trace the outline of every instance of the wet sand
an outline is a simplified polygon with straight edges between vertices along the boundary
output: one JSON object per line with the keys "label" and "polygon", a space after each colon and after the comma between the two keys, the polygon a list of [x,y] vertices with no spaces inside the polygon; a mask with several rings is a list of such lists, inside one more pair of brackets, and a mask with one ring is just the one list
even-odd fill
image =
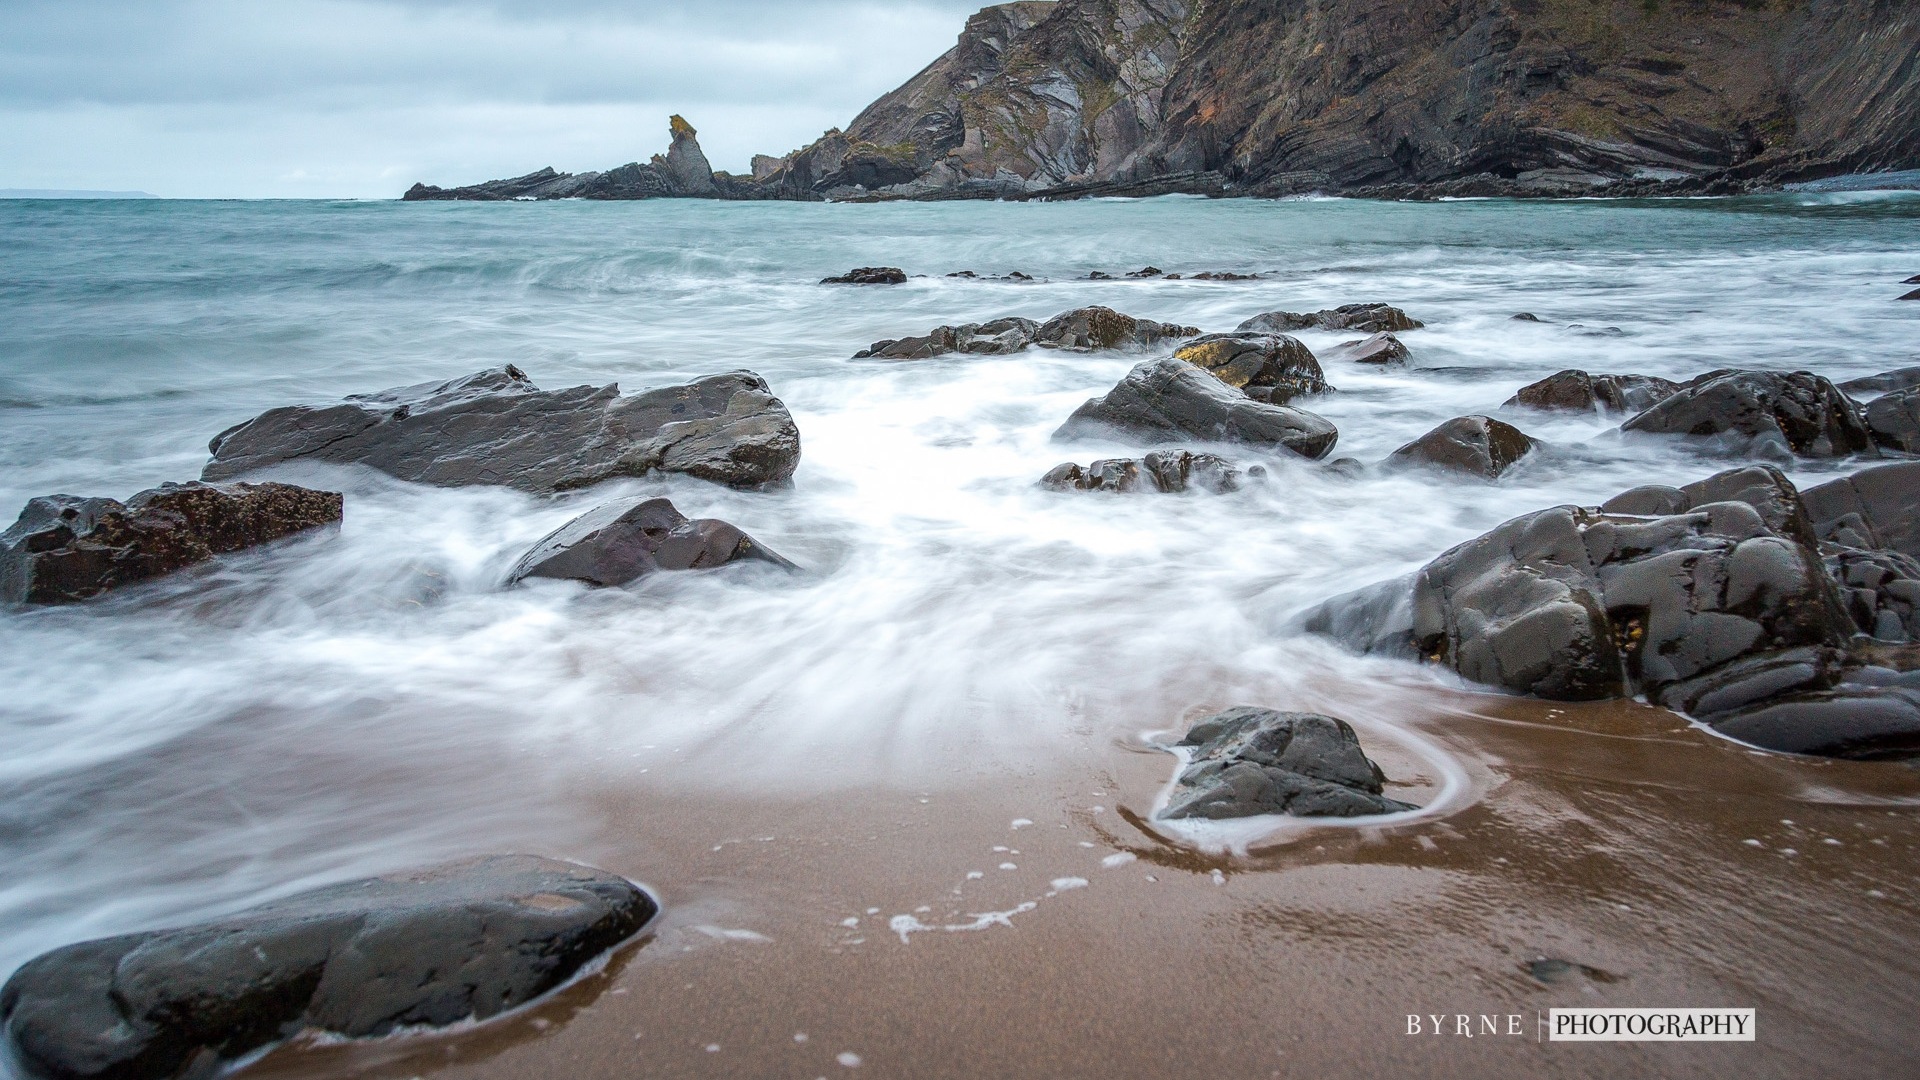
{"label": "wet sand", "polygon": [[[1441,779],[1394,734],[1409,728],[1440,744],[1469,774],[1453,809],[1393,826],[1305,826],[1241,855],[1209,855],[1166,841],[1144,823],[1175,759],[1095,725],[1030,769],[973,767],[954,755],[943,783],[809,796],[726,797],[717,771],[609,778],[576,796],[583,856],[650,885],[666,902],[660,920],[598,973],[524,1012],[462,1032],[348,1045],[289,1044],[244,1071],[249,1080],[331,1077],[951,1077],[1586,1076],[1889,1077],[1920,1060],[1920,770],[1904,764],[1835,762],[1758,753],[1705,733],[1669,712],[1628,704],[1566,706],[1452,690],[1411,675],[1404,682],[1326,683],[1291,705],[1350,717],[1403,798],[1431,800]],[[1554,1006],[1755,1007],[1756,1043],[1541,1043],[1536,1020]],[[1407,1014],[1520,1015],[1520,1035],[1407,1035]],[[889,922],[902,914],[930,926],[986,924],[977,930],[894,933]],[[1234,701],[1194,704],[1186,720]]]}

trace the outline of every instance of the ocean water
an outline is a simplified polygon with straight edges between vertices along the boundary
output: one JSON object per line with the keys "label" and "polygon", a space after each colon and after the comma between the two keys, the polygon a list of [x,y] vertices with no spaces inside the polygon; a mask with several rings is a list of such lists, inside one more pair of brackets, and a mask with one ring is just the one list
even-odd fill
{"label": "ocean water", "polygon": [[[1374,471],[1358,479],[1239,447],[1221,453],[1270,477],[1229,496],[1047,494],[1033,484],[1054,463],[1139,453],[1117,444],[1054,444],[1049,435],[1076,405],[1117,381],[1140,354],[1050,352],[891,363],[848,358],[874,340],[1009,314],[1040,318],[1087,304],[1222,331],[1259,312],[1385,300],[1422,319],[1409,369],[1372,370],[1328,360],[1335,395],[1303,403],[1339,425],[1336,455],[1374,462],[1449,417],[1496,410],[1521,385],[1566,367],[1684,378],[1723,365],[1812,370],[1839,380],[1920,362],[1920,303],[1894,303],[1920,265],[1920,193],[1805,193],[1750,198],[1601,203],[1111,200],[1054,205],[532,204],[0,202],[0,514],[48,492],[116,496],[199,475],[210,436],[265,409],[517,364],[543,387],[615,383],[630,391],[739,367],[764,375],[798,420],[804,455],[791,491],[740,494],[685,478],[646,479],[548,499],[497,489],[433,490],[350,469],[291,468],[278,476],[346,491],[345,526],[69,608],[0,611],[0,976],[38,952],[72,940],[210,916],[319,883],[490,850],[524,850],[589,860],[608,854],[594,792],[625,789],[820,802],[878,788],[930,791],[1069,767],[1085,745],[1178,726],[1206,702],[1319,708],[1353,720],[1370,746],[1434,750],[1397,728],[1396,701],[1453,683],[1445,674],[1352,655],[1290,629],[1294,613],[1323,597],[1404,572],[1511,516],[1559,503],[1594,503],[1636,483],[1686,483],[1733,464],[1667,439],[1623,438],[1600,416],[1512,417],[1550,448],[1498,483]],[[596,592],[556,583],[503,591],[500,576],[534,539],[601,500],[634,493],[669,494],[685,514],[728,519],[807,569],[799,576],[739,566]],[[896,288],[821,287],[821,276],[875,263],[923,274]],[[1079,280],[1151,264],[1169,272],[1261,272],[1249,282]],[[1799,462],[1788,472],[1807,484],[1860,465]],[[1035,275],[1033,284],[947,278],[958,270]],[[1356,334],[1301,333],[1316,351]]]}

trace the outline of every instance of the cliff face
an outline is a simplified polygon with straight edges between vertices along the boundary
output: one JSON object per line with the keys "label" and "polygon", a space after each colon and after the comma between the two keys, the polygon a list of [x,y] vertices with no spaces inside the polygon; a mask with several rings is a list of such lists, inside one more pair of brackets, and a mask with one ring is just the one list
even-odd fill
{"label": "cliff face", "polygon": [[1407,192],[1424,189],[1552,194],[1775,180],[1920,165],[1920,6],[1905,0],[1062,0],[991,7],[972,17],[955,48],[837,131],[766,171],[790,196],[870,192],[921,197],[1171,189],[1272,194],[1309,190]]}
{"label": "cliff face", "polygon": [[1920,167],[1920,1],[1889,0],[1033,0],[989,7],[970,17],[955,47],[839,130],[783,158],[755,157],[752,177],[712,174],[688,124],[675,116],[669,154],[602,173],[542,173],[453,190],[416,186],[406,198],[1017,198],[1172,192],[1267,195],[1317,191],[1383,195],[1490,194],[1553,195],[1752,190],[1839,173]]}

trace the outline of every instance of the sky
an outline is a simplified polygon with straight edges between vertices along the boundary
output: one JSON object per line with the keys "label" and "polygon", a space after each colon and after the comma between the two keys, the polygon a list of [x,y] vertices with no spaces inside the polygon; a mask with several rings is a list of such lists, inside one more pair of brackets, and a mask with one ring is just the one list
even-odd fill
{"label": "sky", "polygon": [[392,198],[418,180],[448,186],[523,174],[548,165],[565,172],[604,169],[665,151],[669,114],[687,117],[715,169],[746,173],[753,153],[783,154],[849,122],[859,110],[951,48],[967,17],[987,0],[220,0],[0,0],[0,188],[142,190],[167,197]]}

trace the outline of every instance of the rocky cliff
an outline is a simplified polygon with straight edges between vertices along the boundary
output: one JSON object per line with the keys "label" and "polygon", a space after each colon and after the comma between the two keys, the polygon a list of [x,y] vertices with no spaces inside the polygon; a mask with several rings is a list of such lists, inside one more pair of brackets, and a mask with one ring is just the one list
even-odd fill
{"label": "rocky cliff", "polygon": [[[955,47],[839,130],[782,158],[756,158],[753,178],[722,177],[710,193],[667,184],[670,194],[789,198],[1059,197],[1169,191],[1264,195],[1319,191],[1391,196],[1449,194],[1619,194],[1748,190],[1843,173],[1920,167],[1920,4],[1905,0],[1039,0],[990,6],[970,18]],[[645,186],[614,172],[580,177],[540,174],[504,182],[536,197],[625,197]]]}

